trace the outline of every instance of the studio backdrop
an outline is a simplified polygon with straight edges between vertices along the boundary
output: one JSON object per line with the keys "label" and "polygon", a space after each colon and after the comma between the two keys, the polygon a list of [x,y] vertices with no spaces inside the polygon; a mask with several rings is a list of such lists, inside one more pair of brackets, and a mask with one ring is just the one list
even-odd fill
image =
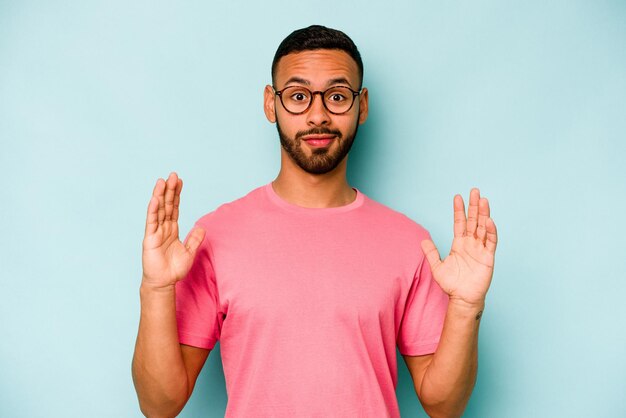
{"label": "studio backdrop", "polygon": [[[279,42],[292,31],[316,23],[344,30],[359,46],[365,65],[364,84],[370,91],[370,118],[360,129],[349,159],[349,181],[365,194],[409,216],[430,231],[443,256],[452,242],[452,198],[458,192],[466,199],[475,185],[489,200],[500,238],[494,275],[480,329],[478,380],[465,417],[626,417],[626,258],[624,252],[626,201],[626,4],[622,1],[393,1],[389,2],[191,1],[0,1],[0,348],[0,416],[10,418],[141,417],[130,370],[139,317],[142,240],[146,209],[155,180],[175,170],[185,181],[180,215],[183,236],[200,216],[274,179],[279,169],[279,144],[275,126],[266,121],[262,107],[262,90],[270,81],[270,64]],[[210,355],[182,417],[223,417],[227,401],[218,343]],[[400,353],[397,394],[403,417],[425,417]]]}

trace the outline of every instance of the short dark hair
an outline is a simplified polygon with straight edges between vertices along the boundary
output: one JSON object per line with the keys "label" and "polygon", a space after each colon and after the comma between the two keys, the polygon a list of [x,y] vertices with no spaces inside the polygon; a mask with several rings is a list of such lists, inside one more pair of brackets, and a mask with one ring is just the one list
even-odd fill
{"label": "short dark hair", "polygon": [[291,53],[295,53],[303,51],[323,49],[332,49],[345,51],[353,58],[357,65],[359,73],[359,91],[363,80],[363,63],[359,52],[352,39],[342,32],[338,30],[319,25],[312,25],[308,27],[300,29],[294,31],[283,40],[276,51],[272,64],[272,80],[275,80],[277,64],[282,57]]}

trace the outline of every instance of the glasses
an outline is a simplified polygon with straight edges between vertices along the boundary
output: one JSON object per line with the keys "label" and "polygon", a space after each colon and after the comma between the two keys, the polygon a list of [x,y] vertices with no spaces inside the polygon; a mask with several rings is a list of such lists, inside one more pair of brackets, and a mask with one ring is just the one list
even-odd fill
{"label": "glasses", "polygon": [[289,113],[297,115],[304,113],[309,109],[313,101],[313,97],[317,94],[321,96],[324,107],[332,114],[338,115],[348,112],[352,107],[356,97],[360,95],[361,91],[357,92],[348,87],[342,86],[332,87],[324,91],[313,91],[301,86],[290,86],[278,91],[275,90],[275,94],[279,97],[283,106]]}

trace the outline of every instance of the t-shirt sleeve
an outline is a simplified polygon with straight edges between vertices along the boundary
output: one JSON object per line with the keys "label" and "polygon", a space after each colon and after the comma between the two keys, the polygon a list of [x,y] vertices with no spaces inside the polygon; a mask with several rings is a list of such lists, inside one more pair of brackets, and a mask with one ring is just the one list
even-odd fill
{"label": "t-shirt sleeve", "polygon": [[211,257],[211,252],[209,241],[206,236],[198,249],[190,271],[183,279],[176,283],[176,316],[179,342],[183,344],[208,349],[212,349],[219,339],[222,322],[220,311],[219,297]]}
{"label": "t-shirt sleeve", "polygon": [[423,255],[422,260],[417,269],[410,288],[408,294],[402,321],[400,327],[397,343],[401,355],[422,355],[434,353],[438,345],[447,309],[449,297],[433,278],[429,263]]}

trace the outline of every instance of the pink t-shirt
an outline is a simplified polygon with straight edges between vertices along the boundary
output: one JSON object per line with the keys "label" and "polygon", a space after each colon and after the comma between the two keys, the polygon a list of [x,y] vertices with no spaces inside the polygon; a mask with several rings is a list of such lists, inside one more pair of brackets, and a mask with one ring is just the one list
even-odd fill
{"label": "pink t-shirt", "polygon": [[419,243],[430,235],[425,229],[408,218],[365,196],[358,189],[355,201],[343,207],[316,209],[299,207],[282,200],[274,191],[270,183],[233,202],[223,205],[197,222],[207,233],[188,276],[176,285],[176,305],[179,342],[211,350],[219,339],[228,399],[225,417],[400,417],[395,391],[397,380],[396,344],[401,354],[418,355],[433,353],[438,344],[449,299],[434,280]]}

